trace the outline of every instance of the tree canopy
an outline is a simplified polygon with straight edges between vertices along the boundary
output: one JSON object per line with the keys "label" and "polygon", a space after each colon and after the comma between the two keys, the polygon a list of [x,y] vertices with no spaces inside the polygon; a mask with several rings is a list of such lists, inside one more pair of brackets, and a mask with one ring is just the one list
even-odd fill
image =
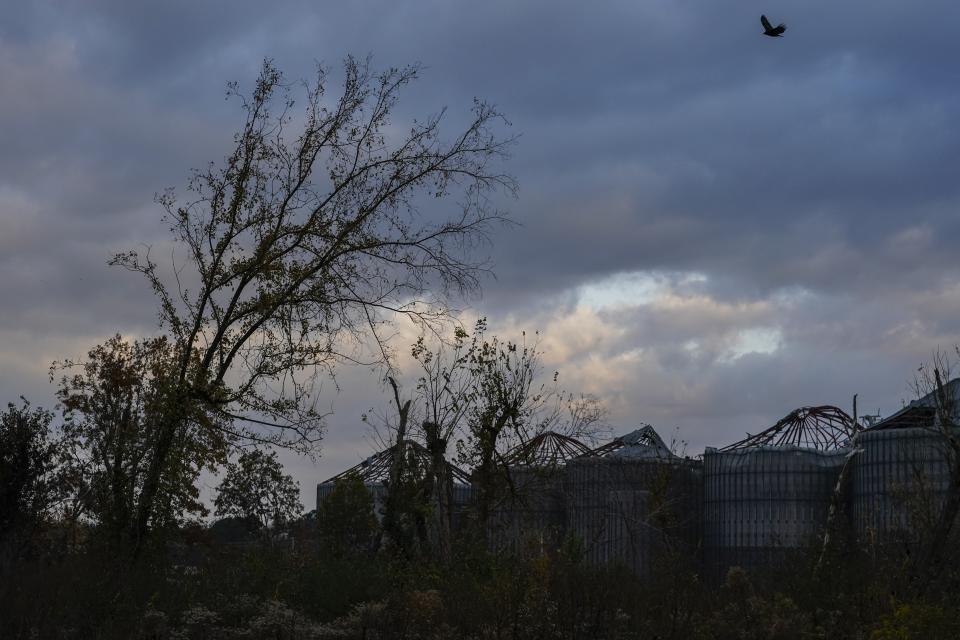
{"label": "tree canopy", "polygon": [[[428,325],[447,317],[447,295],[475,290],[487,264],[471,255],[493,225],[506,219],[489,198],[494,191],[514,192],[514,179],[495,168],[513,140],[496,133],[505,120],[493,106],[477,101],[466,126],[447,140],[441,133],[444,110],[400,128],[390,119],[404,88],[418,77],[419,66],[373,71],[370,60],[346,58],[340,95],[329,99],[330,71],[320,66],[313,81],[289,85],[272,62],[266,61],[251,93],[244,93],[233,83],[227,94],[238,99],[246,116],[227,159],[194,173],[184,200],[171,190],[158,197],[181,255],[169,271],[146,253],[132,251],[115,256],[112,263],[144,275],[159,299],[161,325],[167,334],[172,355],[166,403],[158,408],[144,479],[136,498],[136,537],[143,537],[154,515],[160,485],[175,443],[193,415],[203,411],[213,418],[206,424],[232,444],[253,443],[290,447],[312,454],[322,434],[325,414],[317,408],[317,379],[345,362],[386,363],[390,356],[383,325],[400,315]],[[423,201],[453,205],[445,216],[425,215]],[[300,115],[295,115],[295,91],[300,86],[306,103]]]}
{"label": "tree canopy", "polygon": [[222,516],[244,518],[257,521],[263,530],[272,525],[278,526],[293,519],[302,512],[303,507],[299,500],[299,486],[291,476],[285,474],[275,452],[254,449],[241,454],[236,461],[227,465],[225,477],[218,487],[215,500],[216,514]]}

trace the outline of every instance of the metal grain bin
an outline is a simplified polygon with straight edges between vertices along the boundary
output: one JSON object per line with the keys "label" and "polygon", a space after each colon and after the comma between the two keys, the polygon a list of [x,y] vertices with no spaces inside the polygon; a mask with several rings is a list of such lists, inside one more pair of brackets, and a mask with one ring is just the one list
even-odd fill
{"label": "metal grain bin", "polygon": [[585,560],[595,565],[620,564],[629,567],[638,575],[647,575],[662,543],[680,545],[693,554],[699,542],[702,487],[702,467],[701,462],[673,455],[650,425],[595,450],[594,455],[577,458],[567,464],[567,530],[582,543]]}
{"label": "metal grain bin", "polygon": [[858,451],[853,465],[850,507],[854,531],[859,542],[866,546],[876,543],[895,542],[917,542],[923,534],[931,530],[938,517],[950,483],[949,448],[944,435],[937,424],[935,409],[915,403],[858,435],[855,442]]}
{"label": "metal grain bin", "polygon": [[563,469],[568,460],[590,453],[587,446],[575,439],[555,432],[545,432],[504,454],[504,489],[490,516],[487,529],[488,539],[492,548],[514,552],[525,550],[540,552],[558,546],[564,528],[566,503],[563,484]]}
{"label": "metal grain bin", "polygon": [[470,511],[474,498],[474,487],[456,478],[452,488],[451,523],[451,528],[454,533],[465,530],[468,525]]}
{"label": "metal grain bin", "polygon": [[731,566],[750,568],[774,566],[790,555],[821,540],[841,472],[849,457],[849,440],[855,433],[855,422],[843,411],[834,407],[822,406],[801,408],[789,414],[768,430],[720,450],[708,448],[704,455],[704,559],[708,576],[721,580]]}

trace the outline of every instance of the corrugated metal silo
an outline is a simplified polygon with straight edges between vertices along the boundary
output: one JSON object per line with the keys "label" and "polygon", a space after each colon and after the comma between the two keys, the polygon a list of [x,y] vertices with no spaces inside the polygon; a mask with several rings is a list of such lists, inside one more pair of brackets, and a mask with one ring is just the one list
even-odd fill
{"label": "corrugated metal silo", "polygon": [[[950,482],[950,449],[940,425],[935,408],[921,401],[911,405],[859,434],[856,439],[857,454],[854,460],[852,476],[851,513],[854,531],[859,542],[865,545],[876,543],[916,543],[925,532],[931,532],[946,498]],[[954,432],[960,438],[960,430]]]}
{"label": "corrugated metal silo", "polygon": [[692,554],[699,544],[702,485],[701,462],[674,455],[653,428],[647,425],[568,463],[566,478],[568,499],[567,530],[580,540],[587,561],[595,565],[622,564],[642,576],[648,574],[660,545],[667,541],[684,547]]}
{"label": "corrugated metal silo", "polygon": [[506,485],[502,497],[492,511],[488,525],[488,540],[493,548],[515,552],[525,548],[536,547],[538,551],[556,547],[564,529],[566,501],[563,490],[563,470],[569,460],[590,453],[590,448],[574,438],[550,431],[541,434],[507,452],[503,457]]}
{"label": "corrugated metal silo", "polygon": [[819,406],[796,409],[764,432],[722,449],[708,448],[704,455],[704,562],[709,576],[721,580],[730,566],[741,566],[747,568],[774,566],[790,554],[820,539],[833,501],[840,473],[849,458],[851,439],[857,429],[853,419],[837,407]]}

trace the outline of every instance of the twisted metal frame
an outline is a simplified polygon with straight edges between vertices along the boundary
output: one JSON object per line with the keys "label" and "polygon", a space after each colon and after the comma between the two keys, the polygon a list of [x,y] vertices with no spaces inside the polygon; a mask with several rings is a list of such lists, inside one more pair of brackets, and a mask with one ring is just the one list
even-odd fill
{"label": "twisted metal frame", "polygon": [[[351,476],[358,476],[365,484],[383,482],[388,479],[394,458],[398,451],[403,455],[413,459],[416,463],[425,468],[431,463],[431,455],[427,448],[418,442],[411,440],[404,440],[403,442],[376,453],[354,466],[330,478],[321,484],[332,483]],[[447,461],[447,467],[454,481],[466,484],[470,482],[470,475],[458,467]]]}
{"label": "twisted metal frame", "polygon": [[542,467],[557,466],[564,464],[567,460],[589,454],[592,450],[577,439],[552,431],[547,431],[517,446],[505,453],[502,460],[506,465],[511,466],[521,465]]}
{"label": "twisted metal frame", "polygon": [[661,453],[667,457],[673,457],[672,453],[661,437],[651,425],[647,424],[639,429],[623,436],[618,437],[606,444],[596,448],[590,453],[595,456],[604,457],[626,446],[645,447],[653,449]]}
{"label": "twisted metal frame", "polygon": [[795,446],[820,450],[829,450],[841,448],[847,445],[859,429],[853,418],[841,409],[828,405],[801,407],[791,412],[771,427],[756,435],[750,435],[738,442],[719,449],[719,451],[728,451],[768,446],[773,447]]}

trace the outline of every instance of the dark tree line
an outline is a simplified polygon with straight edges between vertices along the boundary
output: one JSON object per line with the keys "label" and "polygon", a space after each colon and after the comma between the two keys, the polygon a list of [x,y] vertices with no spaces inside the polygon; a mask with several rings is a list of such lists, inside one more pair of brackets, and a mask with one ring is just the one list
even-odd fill
{"label": "dark tree line", "polygon": [[48,515],[55,508],[58,496],[57,486],[61,479],[57,473],[59,449],[49,428],[54,416],[48,411],[32,407],[24,400],[20,405],[8,404],[6,411],[0,415],[0,566],[25,550],[41,530]]}

